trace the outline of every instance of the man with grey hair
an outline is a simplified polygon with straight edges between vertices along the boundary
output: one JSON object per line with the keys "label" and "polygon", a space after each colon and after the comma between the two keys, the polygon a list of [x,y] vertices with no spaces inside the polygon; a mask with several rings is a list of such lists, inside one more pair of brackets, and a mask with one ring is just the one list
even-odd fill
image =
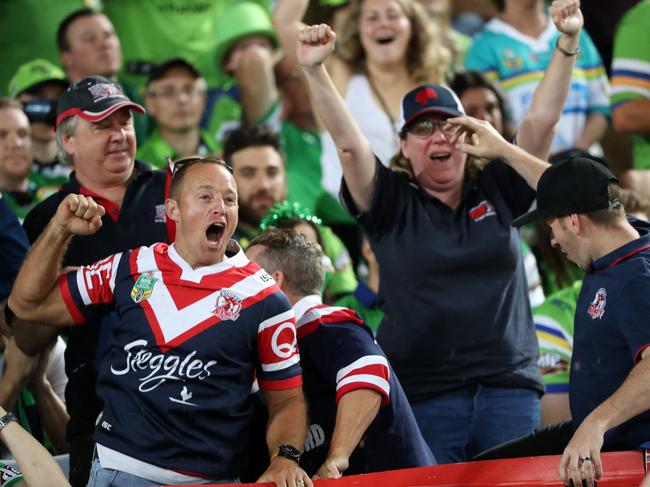
{"label": "man with grey hair", "polygon": [[[59,99],[57,110],[56,134],[61,160],[69,161],[74,168],[69,180],[59,191],[36,206],[25,219],[24,228],[32,244],[42,232],[65,196],[71,193],[90,195],[106,209],[101,229],[91,236],[73,238],[64,257],[63,266],[76,266],[89,264],[114,253],[160,241],[168,241],[164,206],[166,175],[161,171],[152,171],[148,165],[135,160],[136,141],[132,111],[143,113],[144,109],[125,96],[119,84],[101,76],[92,76],[81,79],[69,87]],[[104,357],[109,329],[116,317],[106,309],[98,309],[95,319],[97,326],[76,327],[69,330],[66,358],[66,369],[69,379],[66,391],[67,405],[70,416],[67,432],[70,449],[70,477],[73,486],[86,486],[93,448],[92,432],[102,405],[95,392],[98,369]],[[34,325],[17,327],[14,331],[18,345],[28,354],[39,352],[57,333],[56,328]]]}
{"label": "man with grey hair", "polygon": [[303,375],[303,387],[309,406],[310,424],[300,465],[313,478],[339,478],[343,474],[357,474],[396,469],[434,465],[436,461],[420,432],[406,397],[384,353],[374,340],[372,332],[353,310],[322,304],[320,293],[324,277],[322,252],[317,244],[291,230],[269,228],[252,240],[246,252],[247,256],[271,274],[292,305],[296,316],[298,344]]}

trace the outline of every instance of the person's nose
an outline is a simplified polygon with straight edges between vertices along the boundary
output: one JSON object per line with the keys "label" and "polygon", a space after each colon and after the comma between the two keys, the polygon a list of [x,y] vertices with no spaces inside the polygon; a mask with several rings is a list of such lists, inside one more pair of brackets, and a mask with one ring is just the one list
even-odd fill
{"label": "person's nose", "polygon": [[112,130],[111,135],[111,139],[116,142],[122,142],[126,140],[127,134],[127,130],[125,127],[119,126],[121,127],[116,127]]}
{"label": "person's nose", "polygon": [[16,133],[10,133],[7,137],[7,145],[11,148],[22,148],[25,144],[25,138],[21,137]]}
{"label": "person's nose", "polygon": [[439,126],[434,129],[432,136],[432,141],[436,142],[437,143],[444,143],[449,142],[449,139],[445,132],[443,131],[442,126]]}
{"label": "person's nose", "polygon": [[551,246],[554,248],[555,248],[559,247],[559,243],[557,241],[554,236],[551,236],[550,241]]}
{"label": "person's nose", "polygon": [[217,215],[224,214],[226,213],[225,208],[226,210],[226,205],[224,200],[220,197],[218,197],[214,199],[214,203],[212,207],[212,213]]}

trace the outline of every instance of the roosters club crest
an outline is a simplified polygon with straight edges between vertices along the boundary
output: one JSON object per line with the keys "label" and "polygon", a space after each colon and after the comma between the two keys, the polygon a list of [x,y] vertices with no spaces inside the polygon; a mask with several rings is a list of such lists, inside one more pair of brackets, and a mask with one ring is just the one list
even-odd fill
{"label": "roosters club crest", "polygon": [[242,305],[242,299],[233,292],[226,290],[221,290],[217,298],[215,308],[213,312],[216,316],[222,320],[236,320],[239,316]]}
{"label": "roosters club crest", "polygon": [[592,319],[601,319],[604,314],[605,310],[607,292],[604,288],[600,288],[596,293],[596,295],[594,299],[590,305],[587,311]]}

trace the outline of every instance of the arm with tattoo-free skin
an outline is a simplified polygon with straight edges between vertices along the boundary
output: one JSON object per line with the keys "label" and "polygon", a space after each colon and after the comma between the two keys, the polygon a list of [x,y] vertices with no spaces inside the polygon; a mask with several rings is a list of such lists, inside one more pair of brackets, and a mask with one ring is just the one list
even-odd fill
{"label": "arm with tattoo-free skin", "polygon": [[[57,463],[42,445],[36,440],[16,422],[12,422],[0,431],[0,439],[7,446],[22,472],[25,485],[32,487],[69,487],[70,485]],[[5,416],[6,410],[0,406],[0,416]]]}
{"label": "arm with tattoo-free skin", "polygon": [[267,444],[271,460],[268,468],[256,482],[275,482],[278,487],[314,487],[308,476],[298,465],[296,461],[278,455],[280,445],[288,444],[301,449],[305,441],[307,422],[307,407],[301,387],[283,390],[264,390],[269,416],[267,431]]}
{"label": "arm with tattoo-free skin", "polygon": [[55,326],[64,326],[71,325],[73,321],[60,293],[57,282],[61,269],[61,263],[69,242],[73,235],[92,235],[103,225],[101,219],[105,212],[103,207],[90,198],[82,195],[70,194],[62,201],[53,217],[28,254],[20,270],[8,301],[8,305],[18,318]]}
{"label": "arm with tattoo-free skin", "polygon": [[[581,485],[581,479],[583,474],[588,487],[593,487],[594,481],[602,477],[602,465],[600,454],[606,432],[632,418],[650,409],[650,390],[647,386],[650,382],[650,349],[646,348],[642,354],[642,360],[632,369],[623,383],[614,393],[591,412],[581,423],[563,453],[559,466],[559,474],[563,482],[568,486],[571,479],[574,485]],[[587,456],[590,460],[580,461]]]}
{"label": "arm with tattoo-free skin", "polygon": [[[530,107],[521,124],[517,134],[517,144],[526,151],[544,160],[548,157],[556,125],[560,119],[570,88],[576,56],[566,56],[555,48],[550,62],[542,78],[534,92]],[[579,0],[554,0],[549,9],[549,15],[560,34],[558,41],[558,46],[568,52],[575,52],[578,48],[580,33],[584,23]]]}
{"label": "arm with tattoo-free skin", "polygon": [[326,24],[303,27],[298,34],[297,59],[301,66],[311,94],[313,104],[323,124],[334,140],[342,167],[343,175],[358,210],[363,212],[369,209],[374,188],[375,158],[369,143],[353,118],[331,79],[324,64],[325,59],[333,52],[336,38],[334,31]]}
{"label": "arm with tattoo-free skin", "polygon": [[315,475],[313,479],[332,478],[340,478],[342,474],[349,466],[349,458],[363,436],[366,430],[376,417],[380,408],[382,397],[379,392],[369,389],[358,389],[343,395],[338,402],[336,420],[329,451],[326,459]]}

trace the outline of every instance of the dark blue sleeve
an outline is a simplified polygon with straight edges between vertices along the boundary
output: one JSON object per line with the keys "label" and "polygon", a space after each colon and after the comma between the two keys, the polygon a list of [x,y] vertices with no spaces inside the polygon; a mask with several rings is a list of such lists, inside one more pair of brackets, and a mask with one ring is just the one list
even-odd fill
{"label": "dark blue sleeve", "polygon": [[383,233],[383,229],[392,227],[404,213],[409,187],[409,181],[407,176],[388,169],[377,159],[375,159],[374,191],[370,208],[365,212],[359,212],[349,191],[347,184],[343,178],[341,189],[341,200],[349,212],[359,223],[368,235],[378,235]]}
{"label": "dark blue sleeve", "polygon": [[9,295],[16,276],[29,248],[29,244],[26,236],[16,217],[4,199],[0,199],[0,300],[6,299]]}

